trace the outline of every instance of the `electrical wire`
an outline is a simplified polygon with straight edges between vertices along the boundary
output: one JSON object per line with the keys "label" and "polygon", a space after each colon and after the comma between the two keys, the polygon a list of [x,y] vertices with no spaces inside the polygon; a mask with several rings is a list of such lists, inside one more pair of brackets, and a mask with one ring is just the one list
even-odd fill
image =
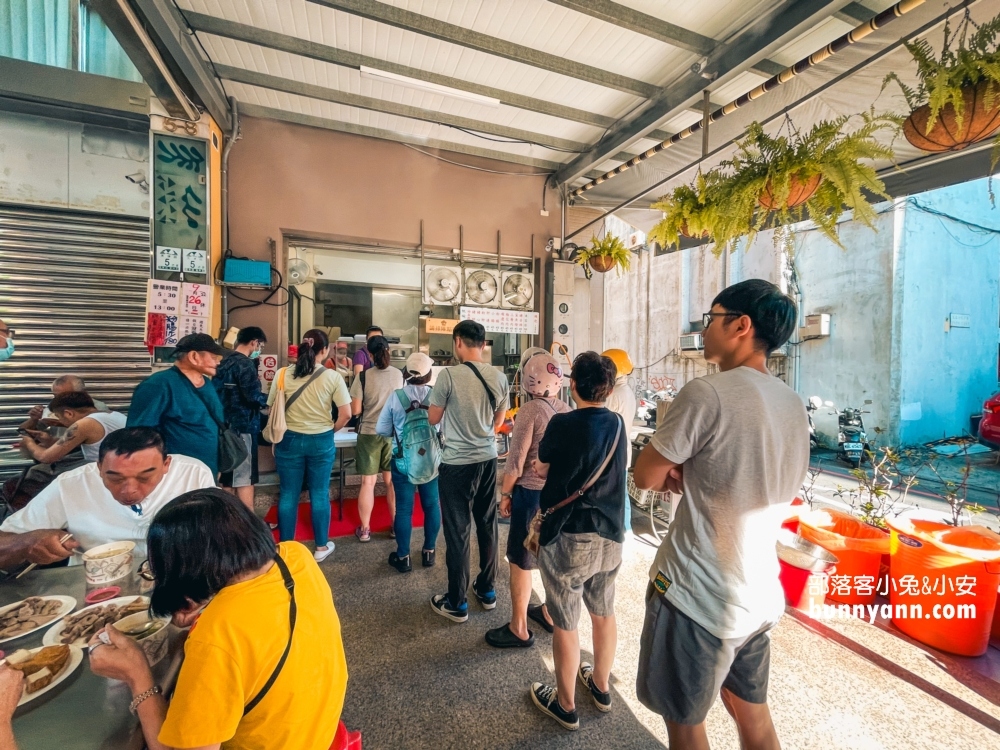
{"label": "electrical wire", "polygon": [[212,69],[213,73],[218,80],[225,96],[228,100],[229,96],[223,79],[217,70],[215,62],[205,47],[197,32],[192,26],[183,10],[179,5],[177,0],[172,0],[173,4],[184,22],[190,36],[194,38],[204,55]]}
{"label": "electrical wire", "polygon": [[548,177],[556,173],[554,171],[536,172],[518,172],[493,170],[453,161],[429,152],[411,144],[401,143],[401,145],[429,157],[434,158],[452,165],[482,172],[501,175],[528,177],[534,177],[543,176]]}
{"label": "electrical wire", "polygon": [[477,131],[446,123],[435,123],[457,130],[466,134],[486,140],[498,143],[520,145],[532,145],[563,153],[578,154],[586,153],[584,150],[576,149],[569,149],[548,144],[544,144],[537,141],[523,139],[509,138],[502,138],[492,137]]}

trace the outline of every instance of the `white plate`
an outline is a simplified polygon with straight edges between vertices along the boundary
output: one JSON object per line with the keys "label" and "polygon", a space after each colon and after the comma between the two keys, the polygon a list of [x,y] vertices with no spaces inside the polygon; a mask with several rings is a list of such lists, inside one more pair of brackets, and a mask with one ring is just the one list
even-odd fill
{"label": "white plate", "polygon": [[[22,638],[43,628],[47,628],[54,624],[75,608],[77,602],[75,598],[63,595],[47,595],[39,598],[46,600],[59,600],[62,604],[60,609],[52,619],[44,624],[25,632],[12,636],[0,639],[0,644],[10,641]],[[10,610],[23,606],[24,600],[21,600],[10,605],[0,608],[0,615],[4,614]]]}
{"label": "white plate", "polygon": [[[110,605],[123,605],[131,602],[138,598],[142,599],[148,607],[149,602],[149,598],[144,596],[132,595],[114,598],[88,606],[73,614],[77,615],[99,607]],[[59,640],[63,633],[66,626],[65,616],[56,626],[51,628],[43,635],[42,642],[44,646],[60,645],[61,641]],[[74,645],[84,648],[88,648],[87,643],[80,643],[79,640]]]}
{"label": "white plate", "polygon": [[[75,646],[69,646],[70,650],[70,658],[66,666],[56,677],[50,684],[34,693],[29,694],[25,693],[22,696],[17,705],[19,707],[33,700],[51,690],[61,683],[75,671],[79,667],[83,660],[83,650]],[[31,649],[28,651],[33,654],[39,651],[42,647]]]}

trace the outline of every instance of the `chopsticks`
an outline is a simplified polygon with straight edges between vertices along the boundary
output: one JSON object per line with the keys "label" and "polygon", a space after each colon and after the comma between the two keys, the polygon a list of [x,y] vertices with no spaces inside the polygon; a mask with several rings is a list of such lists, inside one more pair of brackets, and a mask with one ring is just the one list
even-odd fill
{"label": "chopsticks", "polygon": [[[27,566],[19,573],[15,576],[15,580],[20,578],[28,572],[36,567],[37,567],[37,563],[32,563]],[[59,544],[62,544],[72,538],[72,534],[67,533],[59,539]]]}

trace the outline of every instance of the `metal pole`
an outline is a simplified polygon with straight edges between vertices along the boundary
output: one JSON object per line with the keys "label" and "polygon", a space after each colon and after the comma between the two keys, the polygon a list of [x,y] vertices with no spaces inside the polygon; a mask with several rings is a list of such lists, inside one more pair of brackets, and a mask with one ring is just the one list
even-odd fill
{"label": "metal pole", "polygon": [[[708,118],[708,122],[715,122],[778,87],[837,53],[863,39],[892,21],[923,4],[926,0],[901,0],[900,2],[786,69],[772,78],[712,113]],[[576,197],[659,153],[707,126],[706,121],[695,123],[679,133],[595,179],[572,191],[570,197]]]}
{"label": "metal pole", "polygon": [[[231,109],[232,123],[231,136],[224,146],[221,161],[221,226],[223,260],[229,251],[229,210],[228,191],[229,183],[228,164],[231,150],[236,141],[240,139],[238,105],[236,98],[229,96],[229,102]],[[229,327],[228,292],[227,286],[223,286],[221,296],[221,311],[222,335],[224,336]]]}
{"label": "metal pole", "polygon": [[703,90],[703,108],[702,131],[702,160],[707,156],[709,147],[709,129],[711,113],[710,93],[708,89]]}

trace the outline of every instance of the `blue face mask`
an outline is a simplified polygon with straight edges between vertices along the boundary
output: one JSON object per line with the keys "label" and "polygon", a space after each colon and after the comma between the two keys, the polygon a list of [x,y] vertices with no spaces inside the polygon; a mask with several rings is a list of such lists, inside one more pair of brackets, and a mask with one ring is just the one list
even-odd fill
{"label": "blue face mask", "polygon": [[13,338],[9,337],[8,336],[7,341],[6,348],[0,350],[0,361],[5,361],[11,358],[15,351],[15,346]]}
{"label": "blue face mask", "polygon": [[254,360],[258,358],[259,358],[260,354],[261,353],[259,349],[254,349],[249,355],[249,359]]}

